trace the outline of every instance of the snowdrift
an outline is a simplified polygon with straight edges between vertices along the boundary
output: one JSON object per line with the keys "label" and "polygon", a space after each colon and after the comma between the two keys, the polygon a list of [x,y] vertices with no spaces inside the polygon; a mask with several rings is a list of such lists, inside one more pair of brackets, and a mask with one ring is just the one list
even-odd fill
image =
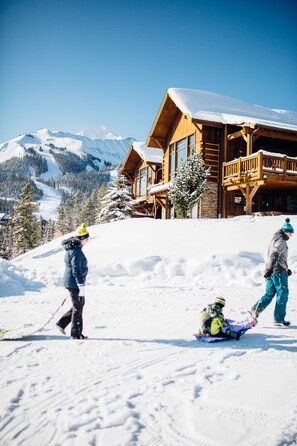
{"label": "snowdrift", "polygon": [[[89,227],[90,239],[85,251],[89,261],[90,271],[87,284],[94,286],[109,285],[149,286],[154,285],[206,286],[215,281],[216,286],[263,286],[263,274],[267,248],[272,234],[282,226],[285,217],[255,217],[245,216],[232,219],[212,220],[168,220],[134,219]],[[63,261],[62,239],[58,239],[15,259],[14,264],[34,271],[37,280],[47,285],[62,285]],[[289,241],[290,269],[297,272],[297,251],[296,236]],[[291,284],[296,284],[297,278],[294,274],[290,279]],[[297,218],[291,217],[291,222],[297,229]]]}

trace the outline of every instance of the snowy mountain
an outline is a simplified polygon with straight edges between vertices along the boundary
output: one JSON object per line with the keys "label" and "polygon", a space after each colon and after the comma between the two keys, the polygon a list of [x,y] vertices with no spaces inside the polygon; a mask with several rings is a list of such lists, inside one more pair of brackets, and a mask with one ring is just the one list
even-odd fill
{"label": "snowy mountain", "polygon": [[77,135],[84,136],[85,136],[91,139],[105,139],[120,140],[125,139],[120,136],[117,136],[112,133],[105,127],[99,125],[95,125],[86,128],[78,132]]}
{"label": "snowy mountain", "polygon": [[[197,342],[192,335],[198,328],[199,312],[219,294],[226,298],[225,316],[237,320],[245,319],[247,311],[264,292],[265,282],[263,275],[267,246],[273,233],[281,227],[285,217],[245,217],[211,220],[168,220],[134,219],[90,227],[90,239],[84,250],[90,266],[86,287],[86,303],[84,309],[84,332],[91,338],[87,341],[69,340],[69,326],[64,337],[54,324],[70,306],[69,299],[45,328],[34,336],[20,341],[1,342],[2,367],[0,389],[0,443],[4,445],[53,445],[78,446],[82,445],[135,446],[161,445],[166,446],[281,446],[297,444],[296,381],[297,255],[297,240],[294,235],[289,241],[289,265],[293,273],[289,279],[290,295],[287,308],[287,318],[293,322],[290,328],[275,328],[272,324],[275,301],[263,312],[256,327],[250,330],[240,339],[208,345]],[[56,310],[67,295],[62,285],[64,253],[60,238],[23,255],[11,262],[0,260],[0,327],[13,328],[29,322],[39,324]],[[297,229],[297,217],[292,215],[291,224]],[[131,243],[141,237],[142,243]]]}
{"label": "snowy mountain", "polygon": [[20,158],[26,155],[35,156],[40,156],[45,162],[45,166],[41,174],[36,176],[45,179],[54,178],[64,173],[63,163],[68,157],[75,165],[75,160],[82,161],[81,170],[97,170],[107,165],[115,165],[123,161],[130,146],[135,139],[133,138],[123,138],[114,135],[104,127],[99,126],[95,126],[88,129],[82,130],[77,134],[68,133],[60,131],[51,131],[45,128],[31,134],[21,135],[7,142],[0,144],[0,163],[7,161],[14,157]]}

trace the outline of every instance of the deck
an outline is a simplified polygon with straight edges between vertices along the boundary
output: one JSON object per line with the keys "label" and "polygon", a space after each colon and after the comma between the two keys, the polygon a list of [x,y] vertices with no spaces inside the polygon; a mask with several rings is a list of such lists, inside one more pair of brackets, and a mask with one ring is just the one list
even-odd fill
{"label": "deck", "polygon": [[246,184],[254,184],[258,182],[262,184],[268,184],[281,187],[291,187],[295,185],[297,186],[297,158],[291,158],[284,155],[261,152],[261,151],[252,155],[236,159],[230,162],[223,162],[222,185],[227,187],[228,190],[233,190],[241,187],[245,187]]}

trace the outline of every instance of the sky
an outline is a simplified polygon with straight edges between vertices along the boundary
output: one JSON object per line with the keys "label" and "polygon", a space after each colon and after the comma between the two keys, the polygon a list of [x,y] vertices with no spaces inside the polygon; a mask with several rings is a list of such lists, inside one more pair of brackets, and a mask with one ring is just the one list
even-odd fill
{"label": "sky", "polygon": [[146,140],[167,89],[171,87],[199,89],[226,95],[265,107],[297,111],[297,6],[295,0],[241,2],[229,0],[110,0],[0,0],[0,143],[24,133],[34,132],[42,128],[74,132],[95,124],[105,126],[115,134],[125,137],[133,137],[141,141]]}

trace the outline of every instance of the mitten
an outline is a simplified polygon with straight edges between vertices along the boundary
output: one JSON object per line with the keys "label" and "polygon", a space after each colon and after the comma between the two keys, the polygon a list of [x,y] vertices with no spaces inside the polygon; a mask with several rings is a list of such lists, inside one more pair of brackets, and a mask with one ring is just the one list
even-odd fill
{"label": "mitten", "polygon": [[287,271],[288,276],[292,275],[292,272],[289,268]]}
{"label": "mitten", "polygon": [[266,279],[270,278],[272,274],[272,270],[270,269],[268,270],[266,270],[264,276],[265,280]]}
{"label": "mitten", "polygon": [[78,285],[79,291],[79,295],[80,297],[84,297],[85,295],[85,285]]}

